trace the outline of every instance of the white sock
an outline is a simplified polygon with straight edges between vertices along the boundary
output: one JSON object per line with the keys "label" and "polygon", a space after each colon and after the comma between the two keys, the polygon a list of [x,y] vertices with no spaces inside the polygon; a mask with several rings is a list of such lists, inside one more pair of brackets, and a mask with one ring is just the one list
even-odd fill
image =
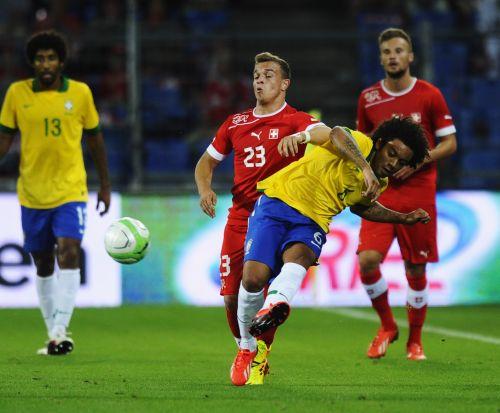
{"label": "white sock", "polygon": [[55,304],[55,299],[57,288],[57,280],[56,275],[52,274],[46,277],[41,277],[37,275],[35,281],[37,293],[39,300],[39,304],[42,315],[48,332],[50,332],[53,326],[53,319]]}
{"label": "white sock", "polygon": [[55,312],[52,331],[59,333],[63,326],[65,330],[69,325],[75,304],[76,297],[80,284],[80,269],[61,269],[59,272]]}
{"label": "white sock", "polygon": [[254,352],[257,346],[255,337],[251,336],[248,330],[249,330],[250,325],[253,318],[261,307],[264,301],[264,296],[263,294],[264,290],[254,293],[246,291],[242,284],[240,286],[238,296],[238,304],[237,315],[241,338],[240,341],[240,349],[247,349]]}
{"label": "white sock", "polygon": [[370,299],[372,300],[376,298],[384,293],[388,290],[388,286],[387,283],[384,278],[380,278],[379,280],[372,284],[362,284]]}
{"label": "white sock", "polygon": [[407,302],[410,306],[414,308],[419,309],[423,307],[428,304],[428,290],[427,285],[424,290],[417,291],[419,290],[414,290],[409,287],[408,286],[407,295]]}
{"label": "white sock", "polygon": [[280,273],[272,282],[269,287],[268,293],[263,307],[267,308],[272,304],[283,301],[290,303],[300,288],[307,271],[303,266],[295,263],[285,263],[282,268]]}

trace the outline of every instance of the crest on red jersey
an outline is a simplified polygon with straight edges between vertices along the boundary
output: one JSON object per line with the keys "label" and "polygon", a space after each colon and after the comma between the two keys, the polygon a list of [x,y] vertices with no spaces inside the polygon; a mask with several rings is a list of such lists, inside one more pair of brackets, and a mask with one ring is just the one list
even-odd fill
{"label": "crest on red jersey", "polygon": [[371,103],[377,100],[379,100],[381,99],[380,94],[378,90],[373,90],[366,92],[364,95],[364,97],[367,103]]}
{"label": "crest on red jersey", "polygon": [[279,129],[275,128],[269,130],[269,139],[278,139],[279,137]]}
{"label": "crest on red jersey", "polygon": [[249,115],[237,114],[233,116],[232,122],[233,124],[237,124],[246,122],[247,118],[248,120]]}

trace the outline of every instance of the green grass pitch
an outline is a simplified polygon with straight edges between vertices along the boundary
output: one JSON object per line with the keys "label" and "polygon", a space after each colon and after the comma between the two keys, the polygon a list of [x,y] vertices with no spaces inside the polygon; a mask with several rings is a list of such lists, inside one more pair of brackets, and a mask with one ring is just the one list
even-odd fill
{"label": "green grass pitch", "polygon": [[[270,359],[271,372],[264,386],[233,387],[229,379],[229,368],[237,348],[229,333],[223,308],[201,308],[178,306],[127,306],[114,309],[76,309],[72,325],[75,349],[71,355],[60,357],[36,356],[35,351],[45,340],[39,310],[0,310],[0,327],[3,347],[0,356],[0,412],[232,412],[426,412],[500,412],[500,306],[431,308],[428,313],[428,324],[432,328],[424,334],[424,346],[429,360],[414,363],[405,359],[406,327],[402,322],[400,339],[392,345],[384,359],[373,361],[365,357],[366,348],[377,328],[376,323],[362,317],[372,315],[371,309],[358,309],[345,313],[332,309],[294,309],[289,320],[278,332]],[[404,319],[404,309],[396,309],[397,319]],[[464,338],[463,333],[475,335]]]}

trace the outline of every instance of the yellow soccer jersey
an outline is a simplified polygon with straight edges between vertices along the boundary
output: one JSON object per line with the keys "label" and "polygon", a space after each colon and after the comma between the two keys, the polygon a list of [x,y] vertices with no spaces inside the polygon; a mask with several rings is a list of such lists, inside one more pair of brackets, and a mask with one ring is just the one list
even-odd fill
{"label": "yellow soccer jersey", "polygon": [[5,132],[14,133],[19,129],[21,137],[21,151],[20,174],[17,185],[18,194],[21,205],[32,208],[46,209],[55,207],[68,202],[77,201],[88,201],[87,186],[81,143],[82,132],[93,134],[98,133],[99,119],[90,89],[85,83],[63,78],[61,89],[52,91],[40,91],[36,80],[30,79],[15,82],[9,88],[4,100],[0,116],[0,129]]}
{"label": "yellow soccer jersey", "polygon": [[[363,175],[361,171],[353,162],[347,161],[335,154],[333,145],[329,139],[325,144],[312,151],[299,160],[291,164],[257,184],[257,188],[264,192],[267,196],[280,199],[314,221],[328,234],[331,219],[346,208],[356,204],[369,204],[369,200],[360,194],[365,188]],[[373,146],[373,141],[361,132],[343,128],[350,133],[357,143],[362,154],[366,159],[370,156]],[[384,178],[380,180],[382,191],[387,187],[388,179]]]}

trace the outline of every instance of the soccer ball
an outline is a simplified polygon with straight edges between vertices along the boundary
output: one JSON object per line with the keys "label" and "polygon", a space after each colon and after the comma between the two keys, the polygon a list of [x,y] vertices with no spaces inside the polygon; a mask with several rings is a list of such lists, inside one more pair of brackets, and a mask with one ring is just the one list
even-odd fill
{"label": "soccer ball", "polygon": [[107,228],[104,240],[105,248],[108,254],[116,261],[123,264],[132,264],[138,262],[144,258],[148,251],[150,235],[149,231],[143,223],[136,219],[128,217],[123,217],[114,222]]}

